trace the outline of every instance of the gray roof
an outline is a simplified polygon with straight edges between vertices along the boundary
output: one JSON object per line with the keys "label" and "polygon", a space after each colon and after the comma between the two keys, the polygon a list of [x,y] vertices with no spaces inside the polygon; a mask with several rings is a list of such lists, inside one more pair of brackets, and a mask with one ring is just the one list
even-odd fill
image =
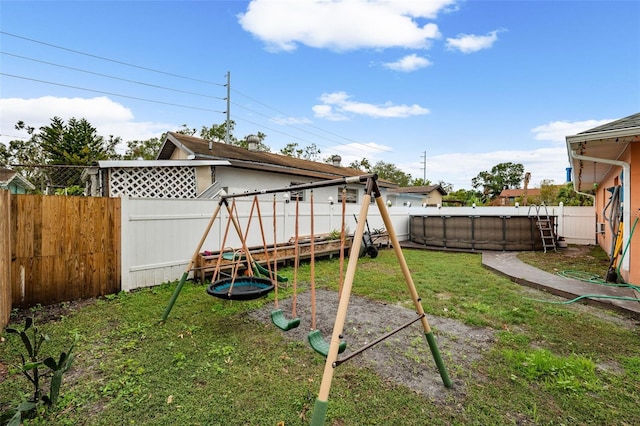
{"label": "gray roof", "polygon": [[404,194],[409,194],[428,195],[434,191],[438,191],[442,195],[447,195],[447,192],[439,185],[430,185],[426,186],[415,186],[401,187],[389,189],[389,193]]}
{"label": "gray roof", "polygon": [[[158,160],[169,160],[176,149],[182,150],[195,160],[227,160],[232,167],[261,170],[319,179],[333,179],[346,176],[350,177],[362,175],[367,172],[347,167],[341,167],[326,163],[301,159],[274,153],[247,149],[239,146],[217,142],[169,131],[156,159]],[[394,183],[379,178],[378,183],[381,187],[395,187]]]}
{"label": "gray roof", "polygon": [[640,113],[636,113],[627,117],[611,122],[605,124],[579,133],[577,134],[586,134],[607,131],[640,127]]}

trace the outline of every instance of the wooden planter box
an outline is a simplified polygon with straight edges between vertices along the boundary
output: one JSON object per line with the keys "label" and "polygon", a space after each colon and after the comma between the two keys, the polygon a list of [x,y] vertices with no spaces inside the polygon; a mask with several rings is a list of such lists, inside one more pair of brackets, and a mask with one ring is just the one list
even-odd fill
{"label": "wooden planter box", "polygon": [[[214,272],[220,255],[220,251],[211,252],[206,251],[199,254],[195,265],[194,278],[202,282]],[[331,258],[340,255],[340,240],[317,237],[314,243],[314,258],[320,258],[327,257]],[[292,263],[295,259],[295,244],[291,241],[287,243],[277,245],[277,260],[279,265],[287,265]],[[229,260],[223,258],[220,262],[220,270],[228,274],[231,273],[233,267],[238,267],[241,272],[246,271],[246,262],[241,260],[237,261]],[[299,242],[299,257],[300,261],[310,260],[311,255],[311,246],[309,238],[302,238]],[[252,259],[264,267],[267,262],[264,247],[248,247]],[[273,262],[274,258],[274,246],[271,245],[267,246],[269,262]],[[345,242],[345,257],[348,257],[352,241],[350,237]],[[225,253],[230,253],[232,250],[226,250]],[[239,265],[235,262],[240,262],[244,264]],[[237,254],[241,254],[240,250]]]}

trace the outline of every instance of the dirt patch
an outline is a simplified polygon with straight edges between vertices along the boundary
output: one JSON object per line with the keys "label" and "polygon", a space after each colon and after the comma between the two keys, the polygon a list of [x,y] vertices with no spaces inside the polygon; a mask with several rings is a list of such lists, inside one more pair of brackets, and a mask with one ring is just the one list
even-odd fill
{"label": "dirt patch", "polygon": [[[450,397],[464,397],[465,378],[473,369],[473,363],[479,360],[494,341],[494,330],[470,327],[452,319],[426,316],[433,331],[448,374],[454,384],[452,389],[445,388],[430,351],[420,321],[415,323],[353,358],[349,361],[363,367],[371,368],[386,380],[405,386],[439,403]],[[351,295],[343,333],[344,339],[347,343],[347,349],[339,358],[346,356],[383,335],[418,317],[414,311],[400,306],[381,303]],[[328,342],[331,336],[338,306],[338,295],[334,292],[321,290],[316,292],[316,326]],[[299,327],[283,333],[286,338],[306,342],[311,325],[311,314],[310,291],[297,295],[297,313],[302,323]],[[251,317],[263,322],[271,322],[270,314],[274,306],[270,305],[250,313]],[[280,301],[279,306],[290,319],[292,299]]]}
{"label": "dirt patch", "polygon": [[11,323],[14,324],[22,325],[27,317],[33,317],[37,325],[49,322],[58,321],[65,316],[69,316],[84,307],[95,303],[97,299],[95,298],[90,298],[88,299],[82,299],[43,306],[39,305],[29,308],[19,308],[14,311],[11,316]]}

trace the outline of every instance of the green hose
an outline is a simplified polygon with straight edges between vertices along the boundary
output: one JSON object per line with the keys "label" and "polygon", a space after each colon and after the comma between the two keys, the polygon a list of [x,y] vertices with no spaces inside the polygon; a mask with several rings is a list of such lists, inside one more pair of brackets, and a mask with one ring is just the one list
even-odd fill
{"label": "green hose", "polygon": [[621,296],[614,296],[591,294],[586,294],[588,295],[583,295],[571,300],[565,301],[553,301],[538,299],[528,298],[524,298],[527,300],[550,303],[555,304],[570,304],[578,301],[585,298],[611,299],[620,300],[624,300],[640,302],[640,299],[636,298]]}
{"label": "green hose", "polygon": [[625,255],[630,245],[633,235],[634,231],[640,217],[636,217],[632,226],[630,233],[629,238],[617,266],[616,273],[619,279],[620,279],[620,268]]}
{"label": "green hose", "polygon": [[612,287],[617,287],[630,288],[637,291],[640,291],[640,287],[632,284],[624,283],[611,283],[607,282],[597,275],[585,272],[569,270],[557,272],[557,275],[570,279],[574,279],[585,282]]}

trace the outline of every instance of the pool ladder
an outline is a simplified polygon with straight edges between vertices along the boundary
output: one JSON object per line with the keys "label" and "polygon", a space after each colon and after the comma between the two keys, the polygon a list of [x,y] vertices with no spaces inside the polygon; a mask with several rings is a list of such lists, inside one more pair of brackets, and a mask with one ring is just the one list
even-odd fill
{"label": "pool ladder", "polygon": [[[529,210],[529,216],[530,214],[531,208],[535,208],[536,218],[536,225],[539,230],[542,242],[544,253],[546,253],[548,249],[552,249],[557,252],[556,238],[553,231],[550,218],[548,212],[547,207],[544,203],[541,205],[530,205]],[[544,207],[544,214],[541,213],[541,208]]]}

